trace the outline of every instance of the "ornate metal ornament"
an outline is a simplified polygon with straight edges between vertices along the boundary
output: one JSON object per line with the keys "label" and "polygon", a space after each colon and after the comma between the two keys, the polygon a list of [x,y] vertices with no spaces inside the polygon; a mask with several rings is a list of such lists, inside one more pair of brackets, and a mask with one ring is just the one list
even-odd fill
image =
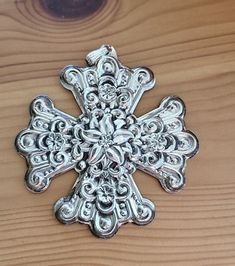
{"label": "ornate metal ornament", "polygon": [[16,147],[19,153],[26,158],[28,167],[25,179],[27,187],[34,192],[43,192],[48,188],[55,175],[74,169],[78,172],[78,178],[70,194],[58,200],[54,207],[55,215],[60,222],[68,224],[77,222],[88,224],[95,235],[104,238],[112,237],[121,225],[128,222],[144,225],[152,221],[155,214],[155,208],[153,203],[142,196],[135,183],[132,176],[136,169],[144,171],[158,179],[163,188],[168,192],[179,191],[184,186],[186,161],[198,151],[198,141],[194,134],[185,129],[184,121],[185,109],[184,103],[177,97],[165,97],[158,108],[138,118],[132,115],[144,91],[151,89],[155,83],[153,73],[147,68],[137,68],[131,69],[122,65],[119,61],[115,49],[108,45],[104,45],[88,54],[86,60],[89,66],[84,68],[79,68],[75,66],[66,66],[61,73],[61,82],[64,87],[72,92],[83,113],[77,119],[55,108],[51,100],[45,96],[39,96],[32,103],[30,107],[31,120],[27,128],[18,134],[16,141]]}

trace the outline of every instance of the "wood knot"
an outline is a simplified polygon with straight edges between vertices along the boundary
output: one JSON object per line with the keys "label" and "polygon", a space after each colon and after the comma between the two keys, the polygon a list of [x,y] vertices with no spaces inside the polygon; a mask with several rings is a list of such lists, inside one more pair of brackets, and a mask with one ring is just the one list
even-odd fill
{"label": "wood knot", "polygon": [[50,15],[51,15],[55,17],[66,19],[83,19],[97,12],[103,8],[107,2],[107,0],[55,0],[40,0],[41,5],[44,10]]}

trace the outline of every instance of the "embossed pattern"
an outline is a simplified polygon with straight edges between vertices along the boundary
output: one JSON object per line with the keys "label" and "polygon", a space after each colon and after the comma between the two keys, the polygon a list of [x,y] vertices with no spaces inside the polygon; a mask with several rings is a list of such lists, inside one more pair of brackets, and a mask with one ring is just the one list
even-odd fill
{"label": "embossed pattern", "polygon": [[28,188],[36,192],[41,192],[46,190],[55,175],[73,169],[78,172],[79,176],[70,195],[57,201],[54,208],[56,216],[61,223],[68,223],[81,222],[89,225],[93,233],[100,237],[106,238],[114,235],[122,224],[132,222],[142,225],[149,223],[154,217],[155,211],[153,203],[147,199],[143,198],[131,176],[137,168],[146,172],[157,178],[164,189],[168,192],[174,192],[179,190],[184,186],[185,180],[184,172],[187,159],[193,156],[198,150],[198,140],[190,131],[185,130],[184,121],[185,107],[182,101],[176,97],[168,97],[163,100],[158,108],[138,118],[132,115],[144,91],[151,89],[154,85],[153,73],[147,68],[140,68],[131,69],[122,65],[119,61],[115,49],[108,45],[104,45],[98,49],[88,54],[86,59],[89,66],[85,68],[79,68],[75,66],[68,66],[61,72],[61,82],[64,87],[72,92],[83,113],[80,117],[75,118],[64,113],[55,108],[51,100],[45,96],[38,96],[31,105],[31,113],[32,117],[28,128],[20,133],[16,140],[16,145],[19,152],[26,157],[29,168],[25,178]]}

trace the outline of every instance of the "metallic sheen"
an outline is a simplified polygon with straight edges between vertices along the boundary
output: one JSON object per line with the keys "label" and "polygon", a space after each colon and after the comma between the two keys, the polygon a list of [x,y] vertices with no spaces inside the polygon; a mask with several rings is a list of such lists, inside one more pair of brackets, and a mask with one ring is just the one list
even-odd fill
{"label": "metallic sheen", "polygon": [[88,224],[95,235],[104,238],[112,237],[121,225],[128,222],[132,222],[141,225],[147,224],[154,218],[155,212],[154,204],[142,196],[132,177],[137,168],[144,171],[158,179],[163,188],[168,192],[174,192],[180,190],[184,186],[186,161],[198,151],[198,141],[194,134],[185,129],[184,121],[185,107],[182,100],[173,96],[164,98],[157,109],[137,118],[133,113],[143,93],[153,87],[155,83],[153,73],[148,68],[140,67],[132,69],[122,65],[118,60],[117,54],[113,47],[108,45],[104,45],[88,54],[86,58],[89,67],[81,68],[71,65],[64,68],[61,74],[61,82],[64,87],[72,92],[83,113],[77,119],[55,108],[51,100],[46,96],[39,96],[32,103],[30,108],[31,118],[28,128],[19,133],[16,139],[16,147],[19,153],[26,158],[28,167],[25,179],[27,187],[34,192],[42,192],[46,190],[55,176],[72,169],[76,170],[79,174],[71,193],[67,196],[58,200],[54,207],[55,215],[60,222],[68,224],[76,222]]}

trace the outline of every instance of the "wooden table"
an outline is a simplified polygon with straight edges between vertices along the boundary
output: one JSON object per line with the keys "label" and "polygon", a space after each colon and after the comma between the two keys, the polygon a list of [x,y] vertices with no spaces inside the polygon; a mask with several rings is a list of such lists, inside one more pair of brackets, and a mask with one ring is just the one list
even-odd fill
{"label": "wooden table", "polygon": [[[47,266],[58,265],[70,266],[75,265],[118,265],[203,266],[222,266],[235,265],[235,73],[235,1],[199,0],[184,1],[180,0],[124,0],[120,1],[90,0],[56,0],[31,1],[27,0],[0,0],[0,135],[1,139],[0,170],[0,265],[43,265]],[[135,173],[135,179],[144,195],[154,201],[158,209],[157,219],[147,226],[141,227],[132,224],[124,225],[112,239],[102,240],[94,237],[85,225],[75,224],[68,226],[61,225],[54,217],[52,210],[53,203],[59,198],[68,193],[76,177],[75,172],[70,172],[56,179],[45,193],[35,195],[25,189],[23,179],[26,170],[25,161],[16,154],[14,144],[15,135],[27,125],[29,119],[28,106],[31,100],[39,94],[48,94],[60,109],[75,116],[80,112],[71,94],[62,88],[59,82],[59,71],[67,64],[85,66],[84,58],[88,51],[98,47],[105,42],[115,46],[123,63],[131,67],[142,65],[150,67],[158,78],[158,87],[144,94],[136,112],[137,116],[156,108],[163,97],[169,95],[179,95],[187,105],[186,125],[198,135],[200,142],[200,152],[187,164],[187,186],[183,191],[174,195],[165,193],[155,179],[141,172]]]}

